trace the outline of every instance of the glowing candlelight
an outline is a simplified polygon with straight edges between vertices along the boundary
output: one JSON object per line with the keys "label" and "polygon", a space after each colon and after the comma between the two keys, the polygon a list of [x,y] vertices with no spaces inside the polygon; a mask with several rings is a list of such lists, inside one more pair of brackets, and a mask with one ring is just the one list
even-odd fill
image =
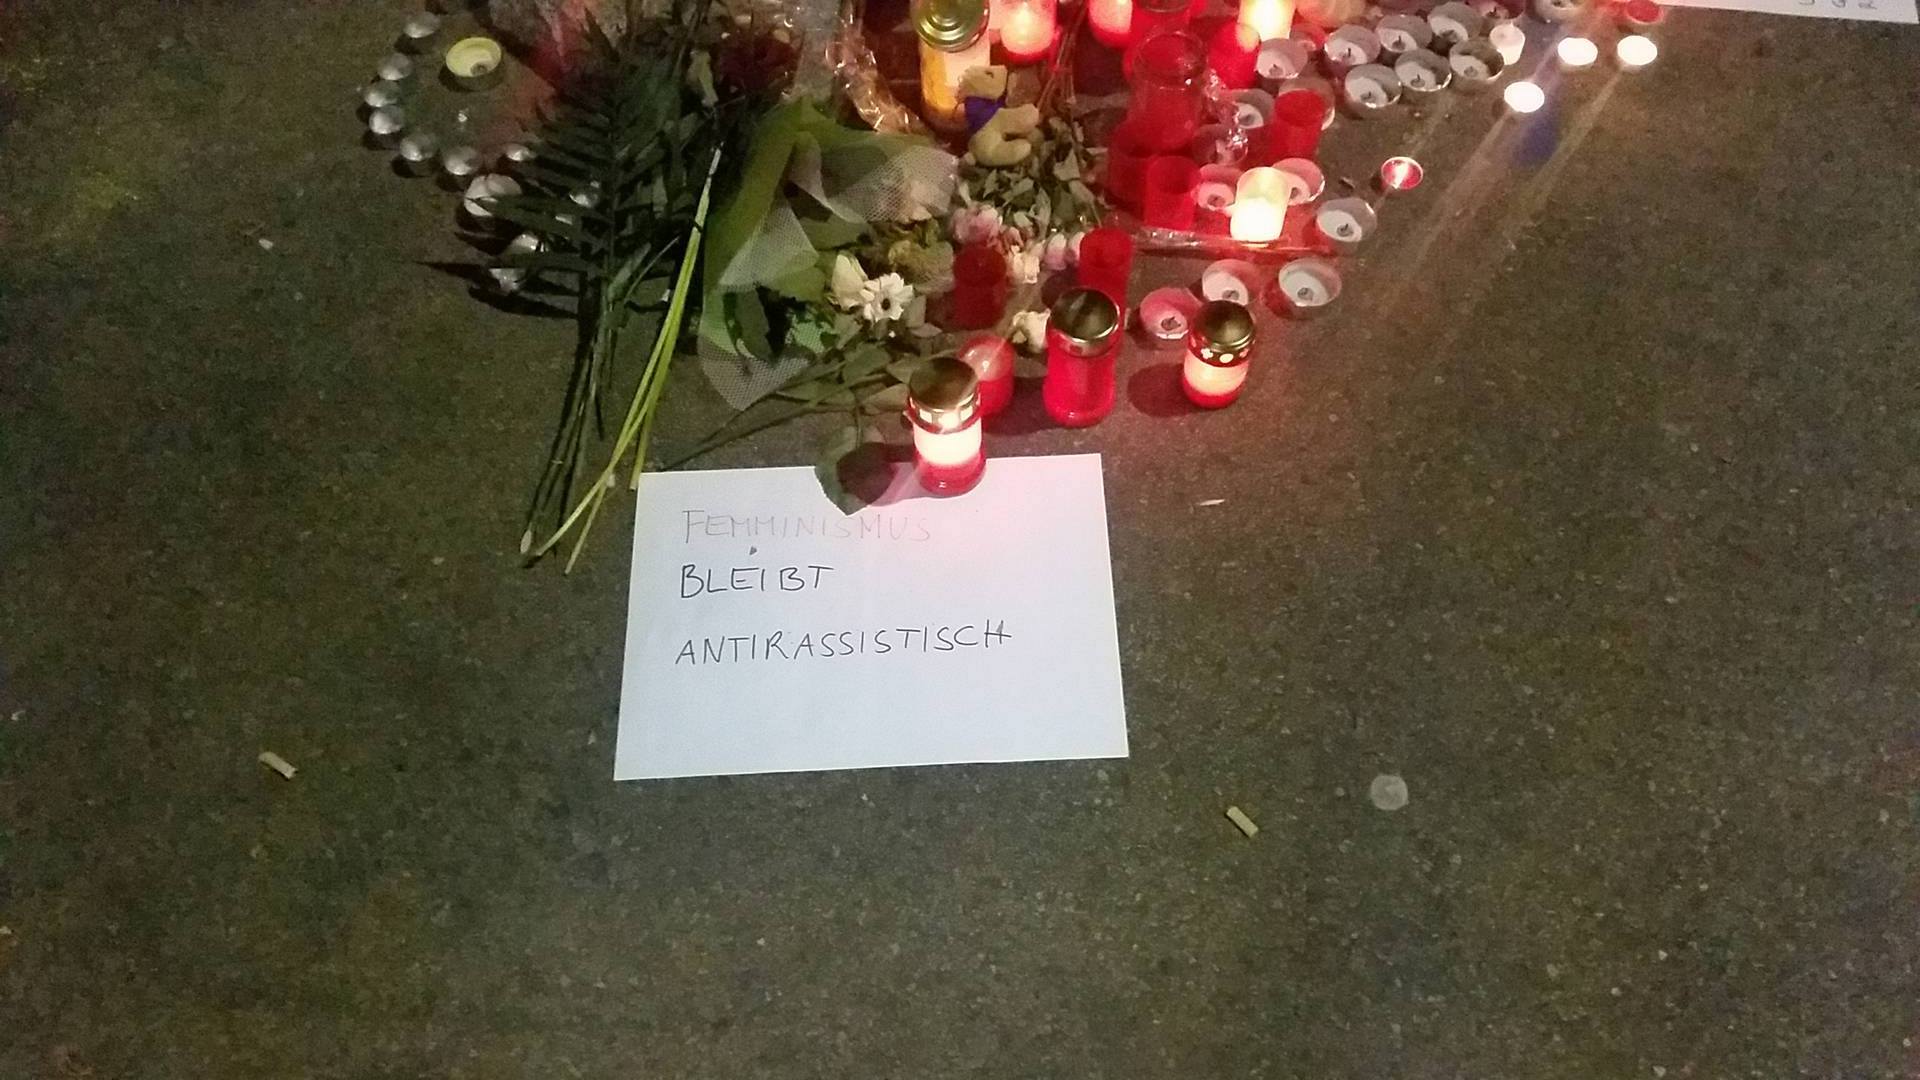
{"label": "glowing candlelight", "polygon": [[1569,37],[1560,41],[1556,47],[1556,55],[1562,67],[1569,69],[1581,69],[1591,66],[1598,58],[1599,53],[1597,45],[1590,39],[1583,37]]}
{"label": "glowing candlelight", "polygon": [[1418,186],[1423,178],[1424,172],[1423,168],[1415,159],[1405,156],[1396,156],[1383,162],[1379,174],[1381,188],[1388,193],[1401,193],[1412,190]]}
{"label": "glowing candlelight", "polygon": [[1622,68],[1628,71],[1636,71],[1652,63],[1658,54],[1657,45],[1650,39],[1642,35],[1635,34],[1621,37],[1616,46],[1616,56]]}
{"label": "glowing candlelight", "polygon": [[1524,54],[1526,39],[1524,32],[1514,23],[1510,21],[1497,24],[1486,35],[1487,39],[1499,53],[1505,63],[1509,66],[1519,63]]}
{"label": "glowing candlelight", "polygon": [[986,30],[987,15],[983,0],[915,0],[912,6],[913,21],[919,41],[920,75],[923,116],[933,127],[947,131],[959,131],[965,128],[965,113],[958,89],[967,72],[991,62],[991,43]]}
{"label": "glowing candlelight", "polygon": [[1544,90],[1538,85],[1530,81],[1520,80],[1509,85],[1504,89],[1503,97],[1508,108],[1517,114],[1529,114],[1538,110],[1544,105],[1546,98]]}
{"label": "glowing candlelight", "polygon": [[1203,306],[1193,320],[1183,371],[1183,388],[1191,402],[1203,408],[1222,408],[1236,400],[1246,382],[1254,340],[1254,321],[1246,306],[1232,301],[1211,301]]}
{"label": "glowing candlelight", "polygon": [[977,376],[971,366],[955,357],[936,357],[921,365],[910,378],[907,414],[912,424],[919,482],[930,494],[957,495],[973,488],[985,469]]}
{"label": "glowing candlelight", "polygon": [[1010,63],[1020,64],[1035,63],[1045,58],[1052,45],[1057,23],[1056,0],[1005,0],[995,8],[1004,11],[999,28],[1001,42]]}
{"label": "glowing candlelight", "polygon": [[1088,16],[1095,38],[1101,43],[1112,48],[1124,48],[1130,43],[1133,12],[1133,0],[1089,0]]}
{"label": "glowing candlelight", "polygon": [[1237,22],[1253,29],[1261,41],[1286,38],[1291,28],[1294,12],[1294,0],[1241,0]]}
{"label": "glowing candlelight", "polygon": [[1232,238],[1244,243],[1266,243],[1277,239],[1283,230],[1288,188],[1285,176],[1272,167],[1260,167],[1245,171],[1237,181],[1236,198],[1231,210],[1229,229]]}

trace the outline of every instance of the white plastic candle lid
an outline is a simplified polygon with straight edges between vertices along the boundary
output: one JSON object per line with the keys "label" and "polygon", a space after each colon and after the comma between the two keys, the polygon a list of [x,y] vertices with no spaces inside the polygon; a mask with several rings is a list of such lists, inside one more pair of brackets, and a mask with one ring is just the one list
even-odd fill
{"label": "white plastic candle lid", "polygon": [[1293,206],[1304,205],[1319,197],[1325,186],[1325,176],[1323,170],[1311,160],[1299,158],[1288,158],[1276,162],[1274,167],[1286,177],[1288,184],[1288,205]]}
{"label": "white plastic candle lid", "polygon": [[1210,301],[1229,301],[1245,305],[1250,303],[1257,287],[1258,269],[1252,264],[1243,260],[1227,259],[1212,263],[1203,271],[1200,290],[1202,297]]}
{"label": "white plastic candle lid", "polygon": [[1263,78],[1274,80],[1285,80],[1297,77],[1305,70],[1309,59],[1308,51],[1300,42],[1290,39],[1273,39],[1263,43],[1256,57],[1256,71]]}
{"label": "white plastic candle lid", "polygon": [[1321,231],[1330,238],[1345,243],[1356,243],[1365,239],[1373,231],[1377,218],[1372,209],[1361,199],[1349,197],[1330,201],[1322,205],[1317,212],[1315,219]]}
{"label": "white plastic candle lid", "polygon": [[1281,267],[1276,278],[1280,292],[1291,305],[1306,308],[1321,307],[1332,302],[1341,292],[1341,279],[1335,268],[1324,260],[1310,258],[1294,260]]}

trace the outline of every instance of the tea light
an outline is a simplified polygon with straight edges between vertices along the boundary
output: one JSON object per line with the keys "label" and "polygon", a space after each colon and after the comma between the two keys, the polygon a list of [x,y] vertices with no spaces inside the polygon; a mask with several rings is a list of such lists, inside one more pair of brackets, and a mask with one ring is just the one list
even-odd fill
{"label": "tea light", "polygon": [[1476,38],[1454,47],[1447,57],[1456,85],[1462,90],[1481,90],[1493,83],[1505,70],[1506,62],[1495,46],[1487,38]]}
{"label": "tea light", "polygon": [[445,149],[441,156],[441,166],[448,176],[455,179],[465,179],[473,175],[479,170],[480,156],[476,149],[468,145],[455,145]]}
{"label": "tea light", "polygon": [[957,357],[972,368],[978,380],[981,415],[988,418],[1000,412],[1010,403],[1014,389],[1015,352],[1011,344],[1003,337],[990,333],[981,333],[967,340],[958,350]]}
{"label": "tea light", "polygon": [[1433,37],[1433,32],[1428,23],[1420,17],[1403,13],[1387,15],[1381,19],[1376,28],[1382,49],[1389,56],[1398,57],[1417,50],[1425,49]]}
{"label": "tea light", "polygon": [[362,100],[369,108],[378,109],[395,105],[400,101],[402,88],[399,83],[382,79],[369,84],[363,91]]}
{"label": "tea light", "polygon": [[403,42],[408,49],[417,53],[426,51],[433,39],[440,31],[441,21],[437,15],[423,12],[413,16],[404,24],[401,37]]}
{"label": "tea light", "polygon": [[401,53],[393,53],[383,60],[376,70],[379,80],[391,82],[404,81],[414,73],[415,67],[413,59]]}
{"label": "tea light", "polygon": [[1373,31],[1364,27],[1351,24],[1340,28],[1329,35],[1324,47],[1324,56],[1337,73],[1357,66],[1372,63],[1381,53],[1381,41]]}
{"label": "tea light", "polygon": [[1274,99],[1272,95],[1261,89],[1247,89],[1234,92],[1235,120],[1242,129],[1253,129],[1266,126],[1272,117],[1274,109]]}
{"label": "tea light", "polygon": [[1242,178],[1242,186],[1229,210],[1229,232],[1232,238],[1243,243],[1266,243],[1277,240],[1284,228],[1285,196],[1284,185],[1277,194],[1249,194],[1244,186],[1247,177],[1255,173],[1275,173],[1269,168],[1249,170]]}
{"label": "tea light", "polygon": [[1297,40],[1288,38],[1266,41],[1260,45],[1255,62],[1256,73],[1261,79],[1276,83],[1296,78],[1306,70],[1310,57],[1308,48]]}
{"label": "tea light", "polygon": [[1518,64],[1524,54],[1526,39],[1524,31],[1512,21],[1497,23],[1488,31],[1487,40],[1493,44],[1507,66]]}
{"label": "tea light", "polygon": [[1189,289],[1178,287],[1163,287],[1147,294],[1139,304],[1139,319],[1148,334],[1161,343],[1171,344],[1184,341],[1190,329],[1192,320],[1200,309],[1202,303]]}
{"label": "tea light", "polygon": [[1528,80],[1521,80],[1510,84],[1505,88],[1503,95],[1506,106],[1516,114],[1529,114],[1538,110],[1545,104],[1546,96],[1544,90],[1538,85]]}
{"label": "tea light", "polygon": [[477,221],[486,222],[494,216],[489,204],[495,199],[520,195],[522,191],[521,185],[513,178],[500,173],[489,173],[475,177],[464,191],[463,206],[468,215]]}
{"label": "tea light", "polygon": [[1377,224],[1377,217],[1373,209],[1365,200],[1355,197],[1347,197],[1328,201],[1320,206],[1315,215],[1315,222],[1321,233],[1338,245],[1348,247],[1358,244],[1372,234]]}
{"label": "tea light", "polygon": [[[508,294],[516,293],[522,286],[529,273],[526,267],[512,264],[510,260],[505,264],[488,268],[488,272],[501,292]],[[529,255],[544,250],[545,244],[534,233],[522,233],[513,238],[504,250],[503,256]]]}
{"label": "tea light", "polygon": [[1043,60],[1051,50],[1057,26],[1057,0],[1004,0],[994,5],[994,10],[1002,15],[998,27],[1002,46],[1010,63],[1029,64]]}
{"label": "tea light", "polygon": [[1638,71],[1653,62],[1658,54],[1658,46],[1649,38],[1638,34],[1621,37],[1616,46],[1616,57],[1622,69],[1628,71]]}
{"label": "tea light", "polygon": [[1201,168],[1198,182],[1195,189],[1196,215],[1195,230],[1203,233],[1222,234],[1228,232],[1228,220],[1241,169],[1225,165],[1208,165]]}
{"label": "tea light", "polygon": [[423,131],[409,134],[399,142],[397,157],[402,169],[412,175],[424,175],[432,170],[436,160],[438,149],[438,141],[432,133]]}
{"label": "tea light", "polygon": [[1325,189],[1325,172],[1313,161],[1300,158],[1287,158],[1276,162],[1274,168],[1281,172],[1288,182],[1288,205],[1293,206],[1305,205],[1317,199]]}
{"label": "tea light", "polygon": [[505,144],[502,150],[502,155],[507,161],[515,163],[525,163],[534,161],[537,157],[537,152],[529,145],[517,142]]}
{"label": "tea light", "polygon": [[1401,94],[1400,81],[1391,68],[1378,64],[1363,64],[1348,71],[1342,83],[1346,99],[1359,116],[1370,117],[1379,115],[1399,101]]}
{"label": "tea light", "polygon": [[457,86],[469,90],[482,88],[489,83],[499,70],[504,58],[502,46],[491,38],[476,36],[459,40],[449,47],[444,60],[445,68]]}
{"label": "tea light", "polygon": [[1561,67],[1568,69],[1583,69],[1589,67],[1597,61],[1599,53],[1597,45],[1590,39],[1583,37],[1568,37],[1557,43],[1556,55]]}
{"label": "tea light", "polygon": [[1413,157],[1395,156],[1383,162],[1379,171],[1379,184],[1383,192],[1390,194],[1403,193],[1417,188],[1423,179],[1424,169]]}
{"label": "tea light", "polygon": [[1531,7],[1534,14],[1543,21],[1550,23],[1560,23],[1570,21],[1583,13],[1587,6],[1586,0],[1532,0]]}
{"label": "tea light", "polygon": [[1183,388],[1188,398],[1197,406],[1208,409],[1225,407],[1238,398],[1246,382],[1255,339],[1255,321],[1246,306],[1236,302],[1215,300],[1203,305],[1193,320],[1183,370]]}
{"label": "tea light", "polygon": [[404,129],[406,122],[405,112],[398,104],[376,109],[368,116],[368,130],[376,139],[385,140],[395,138]]}
{"label": "tea light", "polygon": [[1291,261],[1282,266],[1276,276],[1276,294],[1284,311],[1293,318],[1311,318],[1321,313],[1340,295],[1342,284],[1340,275],[1330,262],[1316,258],[1304,258]]}
{"label": "tea light", "polygon": [[1124,48],[1130,43],[1133,8],[1132,0],[1088,0],[1088,19],[1095,37],[1100,43],[1111,48]]}
{"label": "tea light", "polygon": [[1240,0],[1237,21],[1255,31],[1260,41],[1287,37],[1292,25],[1295,4],[1293,0]]}
{"label": "tea light", "polygon": [[1261,275],[1259,269],[1253,263],[1237,259],[1224,259],[1211,264],[1203,271],[1200,281],[1200,294],[1206,301],[1228,301],[1250,305],[1257,294]]}
{"label": "tea light", "polygon": [[984,472],[979,381],[974,369],[956,357],[932,357],[918,367],[910,377],[906,413],[912,425],[918,479],[923,489],[934,495],[959,495],[975,487]]}
{"label": "tea light", "polygon": [[1418,95],[1429,95],[1445,89],[1452,81],[1452,71],[1444,57],[1425,49],[1418,49],[1397,58],[1392,68],[1406,91]]}
{"label": "tea light", "polygon": [[1467,4],[1456,0],[1451,0],[1435,8],[1427,17],[1435,41],[1448,48],[1456,46],[1481,34],[1485,27],[1486,19]]}
{"label": "tea light", "polygon": [[1637,31],[1648,29],[1662,21],[1664,17],[1664,9],[1654,0],[1629,0],[1616,9],[1620,23],[1630,29]]}

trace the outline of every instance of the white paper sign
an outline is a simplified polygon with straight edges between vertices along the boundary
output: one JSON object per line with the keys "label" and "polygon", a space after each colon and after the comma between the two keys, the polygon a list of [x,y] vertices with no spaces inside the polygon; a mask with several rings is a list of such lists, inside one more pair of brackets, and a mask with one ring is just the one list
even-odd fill
{"label": "white paper sign", "polygon": [[900,468],[888,495],[856,515],[843,515],[824,495],[811,468],[649,473],[639,485],[627,642],[615,764],[615,779],[1126,756],[1127,747],[1100,458],[1083,455],[992,459],[978,488],[954,498],[923,497],[910,469]]}
{"label": "white paper sign", "polygon": [[1916,12],[1916,0],[1660,0],[1664,5],[1858,20],[1909,23],[1920,22],[1920,12]]}

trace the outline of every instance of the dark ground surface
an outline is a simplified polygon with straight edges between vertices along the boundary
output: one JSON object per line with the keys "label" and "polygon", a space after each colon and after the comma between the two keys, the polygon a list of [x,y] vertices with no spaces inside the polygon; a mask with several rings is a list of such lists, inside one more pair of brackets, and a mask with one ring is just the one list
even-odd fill
{"label": "dark ground surface", "polygon": [[[1132,760],[615,784],[609,781],[625,609],[627,528],[606,518],[583,573],[516,569],[518,518],[561,388],[567,329],[485,309],[418,261],[456,255],[448,200],[359,147],[355,91],[407,9],[405,3],[14,3],[0,172],[5,338],[0,387],[0,1077],[1911,1077],[1915,1019],[1920,390],[1916,386],[1920,30],[1683,11],[1644,76],[1586,75],[1540,125],[1494,124],[1492,99],[1456,99],[1449,116],[1329,136],[1359,166],[1416,143],[1432,174],[1350,272],[1342,308],[1263,356],[1256,395],[1222,415],[1156,415],[1153,373],[1103,427],[997,439],[996,453],[1105,453]],[[664,447],[684,446],[720,414],[690,368],[671,394]],[[717,464],[803,463],[815,436],[795,429],[728,449]],[[1376,772],[1404,774],[1412,804],[1386,815],[1365,798]],[[301,767],[289,784],[254,762],[266,747]],[[1248,841],[1220,816],[1233,802],[1263,825]]]}

